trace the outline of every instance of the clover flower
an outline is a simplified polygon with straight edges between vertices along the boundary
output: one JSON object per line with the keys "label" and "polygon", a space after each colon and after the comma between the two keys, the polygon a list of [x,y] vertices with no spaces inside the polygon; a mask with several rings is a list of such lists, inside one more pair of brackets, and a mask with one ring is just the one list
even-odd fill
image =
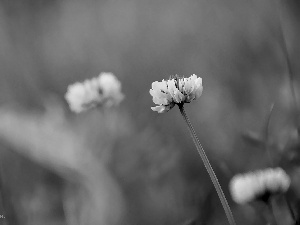
{"label": "clover flower", "polygon": [[172,76],[167,80],[163,80],[160,82],[156,81],[152,83],[152,88],[150,89],[150,93],[153,98],[153,102],[159,106],[151,107],[152,110],[161,113],[167,112],[171,109],[177,104],[180,112],[183,118],[187,125],[191,136],[198,152],[203,162],[213,184],[220,200],[227,218],[230,225],[236,225],[232,212],[219,182],[215,173],[197,136],[192,124],[187,115],[184,108],[184,103],[189,103],[194,100],[200,97],[202,93],[203,89],[202,82],[202,78],[198,77],[194,74],[187,78],[176,76]]}
{"label": "clover flower", "polygon": [[290,178],[282,168],[268,168],[270,169],[261,170],[248,173],[244,174],[239,174],[233,177],[231,181],[229,186],[232,197],[235,202],[239,204],[244,204],[254,200],[260,200],[267,201],[271,195],[273,195],[286,192],[290,185]]}
{"label": "clover flower", "polygon": [[65,96],[71,110],[77,113],[82,112],[99,105],[103,105],[109,107],[120,103],[124,97],[121,91],[121,84],[119,80],[111,73],[101,73],[99,76],[85,81],[81,83],[77,82],[73,84],[68,86],[67,92]]}
{"label": "clover flower", "polygon": [[196,99],[200,97],[202,93],[203,89],[202,82],[202,78],[198,77],[194,74],[187,78],[181,78],[177,76],[172,76],[167,80],[163,80],[160,82],[156,81],[152,83],[152,89],[150,89],[150,93],[153,98],[153,102],[159,106],[151,107],[152,111],[156,111],[159,113],[163,113],[168,111],[173,108],[177,104],[190,103],[191,101]]}

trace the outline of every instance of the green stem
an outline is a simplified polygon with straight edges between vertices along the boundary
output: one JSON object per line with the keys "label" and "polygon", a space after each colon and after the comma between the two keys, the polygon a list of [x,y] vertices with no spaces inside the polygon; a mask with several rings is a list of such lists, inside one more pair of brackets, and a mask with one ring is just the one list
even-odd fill
{"label": "green stem", "polygon": [[186,113],[185,112],[183,104],[179,104],[178,106],[183,117],[188,126],[191,136],[199,154],[211,179],[216,190],[223,207],[230,225],[236,225],[233,215],[231,211],[228,203],[220,185],[216,176],[205,153],[205,152],[198,139],[194,129]]}

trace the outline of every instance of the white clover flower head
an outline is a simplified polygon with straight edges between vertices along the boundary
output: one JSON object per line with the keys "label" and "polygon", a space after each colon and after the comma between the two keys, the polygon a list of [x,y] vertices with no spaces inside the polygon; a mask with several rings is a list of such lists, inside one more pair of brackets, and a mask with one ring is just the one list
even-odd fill
{"label": "white clover flower head", "polygon": [[152,88],[150,89],[150,93],[153,98],[153,102],[159,106],[151,107],[152,111],[156,111],[159,113],[163,113],[168,111],[173,108],[176,104],[180,104],[189,103],[194,100],[200,97],[202,93],[203,89],[202,82],[202,78],[198,76],[194,74],[187,78],[176,76],[172,76],[167,80],[163,80],[160,82],[156,81],[152,83]]}
{"label": "white clover flower head", "polygon": [[66,92],[65,97],[67,101],[71,110],[76,113],[82,112],[97,106],[99,105],[110,106],[116,105],[120,103],[125,96],[121,93],[121,84],[119,80],[111,73],[101,73],[99,76],[85,81],[81,83],[77,82],[68,86],[67,94]]}
{"label": "white clover flower head", "polygon": [[234,176],[231,180],[229,186],[230,192],[232,197],[235,202],[239,204],[244,204],[256,200],[267,200],[272,195],[283,193],[287,191],[289,187],[291,182],[290,178],[283,169],[278,167],[279,168],[270,168],[263,170],[256,171],[244,174],[239,174]]}

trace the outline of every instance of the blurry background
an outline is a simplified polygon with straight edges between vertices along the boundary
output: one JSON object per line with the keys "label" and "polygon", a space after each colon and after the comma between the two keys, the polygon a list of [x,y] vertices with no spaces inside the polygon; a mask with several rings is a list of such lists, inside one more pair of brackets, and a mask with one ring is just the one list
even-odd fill
{"label": "blurry background", "polygon": [[[6,219],[0,219],[0,224],[102,224],[142,225],[195,224],[227,224],[224,212],[177,107],[165,114],[157,114],[149,108],[154,105],[149,92],[152,82],[166,79],[173,74],[189,76],[194,73],[203,78],[204,93],[199,100],[186,105],[186,110],[209,157],[239,224],[266,224],[251,206],[239,206],[232,202],[228,189],[228,183],[234,174],[271,165],[265,150],[263,135],[271,104],[275,103],[270,122],[268,139],[274,166],[282,166],[293,178],[293,186],[296,191],[299,186],[297,152],[299,148],[297,126],[294,117],[298,113],[292,95],[280,27],[283,26],[294,77],[293,84],[295,88],[298,102],[298,80],[300,48],[298,39],[300,32],[299,2],[295,0],[280,5],[279,1],[237,0],[222,1],[164,0],[158,2],[147,0],[109,0],[105,1],[53,0],[1,0],[0,5],[0,169],[1,186],[0,212]],[[69,84],[96,76],[101,72],[113,72],[122,83],[122,89],[126,97],[117,109],[95,109],[77,116],[69,111],[64,95]],[[295,200],[300,192],[295,191],[292,195]]]}

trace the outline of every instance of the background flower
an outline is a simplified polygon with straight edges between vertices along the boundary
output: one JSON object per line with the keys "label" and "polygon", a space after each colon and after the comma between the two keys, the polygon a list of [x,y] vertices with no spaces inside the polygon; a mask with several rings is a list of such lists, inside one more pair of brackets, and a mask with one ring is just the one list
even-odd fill
{"label": "background flower", "polygon": [[111,73],[101,73],[99,76],[85,81],[81,83],[78,82],[74,84],[68,86],[67,92],[65,96],[66,99],[69,104],[71,110],[77,113],[79,113],[99,105],[111,106],[119,104],[124,97],[121,91],[121,84],[119,80]]}
{"label": "background flower", "polygon": [[244,174],[239,174],[233,177],[231,181],[229,186],[232,197],[235,202],[242,204],[258,199],[264,196],[265,194],[270,195],[275,194],[282,193],[286,192],[290,185],[290,178],[282,168],[268,168],[270,169],[261,170],[248,173]]}
{"label": "background flower", "polygon": [[121,92],[121,84],[119,80],[111,73],[101,73],[98,79],[102,100],[106,106],[110,106],[119,104],[119,103],[123,100],[124,96]]}

